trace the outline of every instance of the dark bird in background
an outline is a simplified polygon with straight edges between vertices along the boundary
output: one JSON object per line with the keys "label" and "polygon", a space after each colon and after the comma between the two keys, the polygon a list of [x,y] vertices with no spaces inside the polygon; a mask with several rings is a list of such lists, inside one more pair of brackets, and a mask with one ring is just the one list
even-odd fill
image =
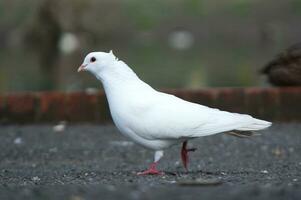
{"label": "dark bird in background", "polygon": [[301,86],[301,43],[297,43],[278,55],[271,61],[266,65],[264,67],[260,72],[266,75],[267,75],[269,81],[272,85],[279,86]]}

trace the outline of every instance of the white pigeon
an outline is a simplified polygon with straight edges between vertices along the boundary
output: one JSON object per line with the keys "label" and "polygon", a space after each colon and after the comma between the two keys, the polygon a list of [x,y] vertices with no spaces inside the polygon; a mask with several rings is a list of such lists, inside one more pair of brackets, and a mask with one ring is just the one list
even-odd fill
{"label": "white pigeon", "polygon": [[266,121],[254,118],[249,115],[227,112],[183,100],[173,95],[167,94],[156,90],[141,80],[127,64],[115,57],[112,51],[108,53],[104,52],[92,52],[87,55],[84,60],[78,71],[88,71],[95,75],[103,84],[109,105],[110,110],[114,123],[122,134],[130,138],[139,144],[155,151],[154,160],[149,169],[138,173],[139,175],[152,174],[163,174],[156,168],[158,161],[163,157],[163,150],[175,144],[182,143],[181,157],[184,165],[187,171],[188,155],[188,151],[193,151],[196,149],[187,149],[187,142],[188,140],[219,133],[230,132],[234,135],[239,136],[249,136],[251,131],[261,130],[271,126],[271,122]]}

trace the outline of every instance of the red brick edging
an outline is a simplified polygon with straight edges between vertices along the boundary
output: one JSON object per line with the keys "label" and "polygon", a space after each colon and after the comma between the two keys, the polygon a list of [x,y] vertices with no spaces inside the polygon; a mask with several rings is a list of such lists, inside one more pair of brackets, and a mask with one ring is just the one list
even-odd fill
{"label": "red brick edging", "polygon": [[[95,93],[77,92],[72,93],[52,92],[43,92],[35,93],[31,92],[23,93],[15,93],[0,96],[0,122],[5,123],[32,123],[65,121],[72,122],[90,122],[97,123],[110,122],[111,119],[104,92],[100,91]],[[229,111],[251,114],[256,117],[273,121],[301,121],[301,87],[294,87],[290,88],[222,88],[191,90],[163,90],[186,100]]]}

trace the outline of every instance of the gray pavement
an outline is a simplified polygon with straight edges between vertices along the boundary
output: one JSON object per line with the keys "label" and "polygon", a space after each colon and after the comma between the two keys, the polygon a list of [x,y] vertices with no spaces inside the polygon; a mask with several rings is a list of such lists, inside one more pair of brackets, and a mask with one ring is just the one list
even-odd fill
{"label": "gray pavement", "polygon": [[197,151],[190,154],[190,170],[188,174],[183,168],[180,161],[180,146],[175,146],[166,151],[158,167],[167,174],[161,176],[136,176],[137,172],[145,169],[153,158],[153,152],[136,145],[118,133],[117,129],[111,125],[67,125],[65,130],[61,132],[56,132],[53,125],[0,125],[0,199],[70,199],[74,200],[89,199],[143,199],[295,199],[301,199],[301,124],[275,124],[270,129],[262,131],[262,135],[247,139],[243,139],[223,134],[202,138],[192,141],[189,145],[197,148]]}

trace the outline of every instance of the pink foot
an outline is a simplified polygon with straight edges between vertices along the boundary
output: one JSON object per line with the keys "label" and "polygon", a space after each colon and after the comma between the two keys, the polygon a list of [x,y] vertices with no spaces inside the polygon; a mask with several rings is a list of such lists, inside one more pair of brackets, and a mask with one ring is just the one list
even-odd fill
{"label": "pink foot", "polygon": [[189,161],[188,151],[189,152],[193,152],[197,149],[195,148],[188,149],[186,148],[187,146],[187,141],[184,141],[182,145],[181,154],[182,163],[183,163],[185,169],[188,170],[187,166]]}
{"label": "pink foot", "polygon": [[158,171],[156,167],[158,163],[156,162],[155,162],[151,164],[148,170],[142,172],[138,172],[137,175],[163,175],[164,173],[165,172]]}

